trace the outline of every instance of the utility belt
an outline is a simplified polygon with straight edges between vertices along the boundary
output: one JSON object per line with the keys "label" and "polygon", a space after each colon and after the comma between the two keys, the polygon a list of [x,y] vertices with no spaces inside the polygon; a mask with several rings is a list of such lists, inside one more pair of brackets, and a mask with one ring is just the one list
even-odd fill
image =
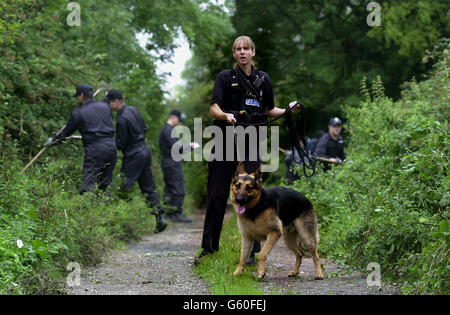
{"label": "utility belt", "polygon": [[[245,126],[253,125],[257,126],[266,124],[268,115],[267,111],[263,110],[259,111],[254,111],[242,110],[240,111],[228,110],[224,113],[233,114],[237,122],[237,125],[243,124]],[[214,120],[214,125],[224,128],[231,125],[226,122],[228,121],[222,120]]]}
{"label": "utility belt", "polygon": [[92,132],[94,133],[84,133],[82,136],[82,140],[84,147],[85,147],[94,143],[107,140],[110,139],[113,141],[114,141],[114,135],[97,132]]}
{"label": "utility belt", "polygon": [[129,151],[133,149],[141,146],[146,145],[145,138],[144,139],[140,139],[134,142],[127,144],[126,149],[125,147],[124,151]]}

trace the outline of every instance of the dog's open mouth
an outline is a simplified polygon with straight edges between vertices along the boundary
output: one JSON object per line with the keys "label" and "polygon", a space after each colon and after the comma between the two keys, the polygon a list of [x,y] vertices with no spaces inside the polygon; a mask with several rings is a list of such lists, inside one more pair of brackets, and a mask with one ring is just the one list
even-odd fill
{"label": "dog's open mouth", "polygon": [[244,213],[246,209],[245,205],[243,205],[237,204],[236,208],[236,212],[239,214],[243,214]]}

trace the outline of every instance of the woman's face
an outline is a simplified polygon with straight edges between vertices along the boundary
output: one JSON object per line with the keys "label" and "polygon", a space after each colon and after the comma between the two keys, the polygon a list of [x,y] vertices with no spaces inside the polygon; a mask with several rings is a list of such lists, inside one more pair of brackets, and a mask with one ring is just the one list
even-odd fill
{"label": "woman's face", "polygon": [[238,65],[243,66],[247,66],[247,65],[252,63],[252,60],[255,55],[255,50],[253,50],[248,42],[243,40],[239,40],[234,48],[233,55]]}

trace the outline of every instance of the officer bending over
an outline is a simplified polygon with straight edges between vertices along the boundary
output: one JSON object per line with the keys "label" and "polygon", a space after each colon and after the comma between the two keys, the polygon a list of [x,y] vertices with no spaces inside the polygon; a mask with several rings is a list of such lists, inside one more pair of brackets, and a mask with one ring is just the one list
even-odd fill
{"label": "officer bending over", "polygon": [[75,96],[80,106],[73,111],[71,115],[68,123],[64,129],[46,142],[45,146],[60,144],[68,137],[78,130],[82,136],[82,141],[85,152],[83,167],[83,182],[79,190],[81,194],[88,191],[92,191],[95,185],[99,184],[99,189],[104,190],[112,184],[113,172],[115,166],[117,155],[116,145],[114,141],[114,129],[111,109],[104,103],[96,101],[93,97],[93,90],[91,86],[86,84],[77,85]]}
{"label": "officer bending over", "polygon": [[107,93],[106,99],[111,109],[118,112],[116,124],[116,140],[117,148],[123,152],[122,171],[125,176],[126,182],[122,190],[127,193],[137,180],[142,193],[146,195],[149,207],[157,207],[156,211],[152,212],[156,217],[156,233],[162,232],[167,226],[164,216],[164,211],[161,207],[154,180],[151,168],[151,163],[152,159],[150,149],[145,140],[145,135],[147,128],[145,123],[139,112],[135,107],[124,104],[122,93],[118,90],[112,90]]}

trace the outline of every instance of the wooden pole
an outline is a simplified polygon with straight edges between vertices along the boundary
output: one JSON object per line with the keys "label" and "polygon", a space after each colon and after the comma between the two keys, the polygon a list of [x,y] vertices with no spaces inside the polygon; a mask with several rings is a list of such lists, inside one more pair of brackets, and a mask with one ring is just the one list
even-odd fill
{"label": "wooden pole", "polygon": [[[45,145],[38,154],[34,157],[33,158],[24,168],[20,173],[21,176],[38,158],[40,158],[38,157],[44,153],[47,148]],[[65,124],[56,135],[58,135],[66,126]]]}

